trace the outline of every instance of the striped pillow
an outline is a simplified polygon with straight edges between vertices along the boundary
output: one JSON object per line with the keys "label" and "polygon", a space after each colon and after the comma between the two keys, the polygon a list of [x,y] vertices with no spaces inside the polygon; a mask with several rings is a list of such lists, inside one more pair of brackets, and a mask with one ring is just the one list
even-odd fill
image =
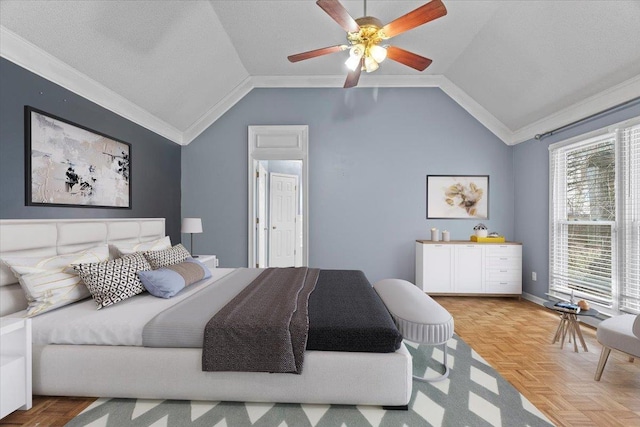
{"label": "striped pillow", "polygon": [[162,238],[153,241],[138,243],[140,242],[128,243],[122,243],[112,244],[117,250],[120,257],[138,252],[153,251],[163,250],[171,248],[171,241],[169,235]]}
{"label": "striped pillow", "polygon": [[78,274],[72,268],[74,264],[101,262],[108,260],[109,254],[108,245],[104,244],[80,252],[48,257],[3,257],[2,261],[7,264],[19,281],[28,302],[27,317],[31,317],[72,303],[89,297],[90,293]]}

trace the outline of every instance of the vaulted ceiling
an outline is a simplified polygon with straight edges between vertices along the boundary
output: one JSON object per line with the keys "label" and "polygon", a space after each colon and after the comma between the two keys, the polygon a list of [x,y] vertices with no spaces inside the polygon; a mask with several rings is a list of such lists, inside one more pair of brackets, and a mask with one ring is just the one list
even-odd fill
{"label": "vaulted ceiling", "polygon": [[[346,73],[344,62],[348,54],[341,52],[293,64],[286,59],[289,54],[345,43],[345,32],[311,0],[145,1],[26,1],[0,0],[0,55],[180,144],[188,143],[255,87],[342,87]],[[551,128],[640,96],[640,1],[466,1],[444,0],[448,15],[393,38],[392,44],[433,59],[433,64],[422,73],[392,61],[385,61],[376,72],[361,76],[360,87],[440,87],[506,143],[519,143]],[[421,1],[367,1],[367,13],[387,23],[425,3]],[[364,1],[341,2],[355,19],[363,15]]]}

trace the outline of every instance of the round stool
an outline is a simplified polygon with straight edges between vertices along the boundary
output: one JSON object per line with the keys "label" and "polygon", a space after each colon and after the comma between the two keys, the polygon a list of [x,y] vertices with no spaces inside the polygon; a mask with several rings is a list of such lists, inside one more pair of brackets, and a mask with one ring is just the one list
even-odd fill
{"label": "round stool", "polygon": [[447,341],[453,336],[454,326],[454,319],[448,311],[410,282],[398,279],[385,279],[374,284],[374,288],[385,304],[404,339],[417,343],[435,346],[443,345],[444,356],[443,361],[445,372],[440,376],[433,378],[425,378],[413,376],[418,381],[434,382],[446,379],[450,373],[447,364]]}

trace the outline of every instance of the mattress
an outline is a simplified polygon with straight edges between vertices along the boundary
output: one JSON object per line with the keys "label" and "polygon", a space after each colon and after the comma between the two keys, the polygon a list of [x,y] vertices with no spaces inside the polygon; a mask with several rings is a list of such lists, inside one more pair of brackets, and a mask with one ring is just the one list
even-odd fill
{"label": "mattress", "polygon": [[[184,299],[208,286],[217,286],[221,278],[233,273],[236,269],[211,268],[212,277],[187,287],[171,299],[158,298],[146,293],[128,299],[117,304],[97,311],[95,302],[90,298],[32,318],[32,337],[34,345],[61,344],[125,346],[143,346],[142,331],[147,322],[161,312],[178,303]],[[25,315],[26,311],[11,314],[11,317],[21,317]]]}
{"label": "mattress", "polygon": [[[179,348],[202,348],[204,326],[216,312],[232,299],[263,270],[259,269],[219,269],[212,269],[212,277],[187,287],[171,299],[158,298],[146,293],[130,298],[115,305],[97,310],[93,299],[88,299],[32,318],[33,343],[37,345],[56,344],[124,346],[141,346]],[[362,272],[351,270],[322,270],[315,290],[309,298],[309,334],[306,350],[367,352],[393,352],[399,348],[402,338],[386,308],[375,292]],[[179,310],[179,303],[189,298],[189,309],[183,320],[173,318],[169,325],[165,324],[155,325],[152,321],[161,313]],[[203,323],[201,327],[193,326],[198,322]]]}
{"label": "mattress", "polygon": [[[400,347],[402,338],[388,311],[370,284],[363,272],[352,270],[321,270],[315,289],[309,297],[309,328],[306,349],[311,350],[351,352],[372,352],[377,353],[394,352]],[[222,278],[217,284],[217,288],[210,287],[190,296],[188,301],[181,305],[176,305],[158,315],[144,327],[143,342],[145,347],[168,348],[202,348],[205,326],[213,316],[248,284],[264,270],[242,268]]]}

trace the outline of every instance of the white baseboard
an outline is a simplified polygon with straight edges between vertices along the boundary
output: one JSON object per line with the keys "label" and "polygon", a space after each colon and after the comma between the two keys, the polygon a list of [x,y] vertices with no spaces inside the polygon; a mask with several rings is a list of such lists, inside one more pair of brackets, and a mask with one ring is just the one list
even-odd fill
{"label": "white baseboard", "polygon": [[535,303],[539,305],[543,305],[543,303],[547,301],[547,300],[525,292],[522,293],[522,298]]}

